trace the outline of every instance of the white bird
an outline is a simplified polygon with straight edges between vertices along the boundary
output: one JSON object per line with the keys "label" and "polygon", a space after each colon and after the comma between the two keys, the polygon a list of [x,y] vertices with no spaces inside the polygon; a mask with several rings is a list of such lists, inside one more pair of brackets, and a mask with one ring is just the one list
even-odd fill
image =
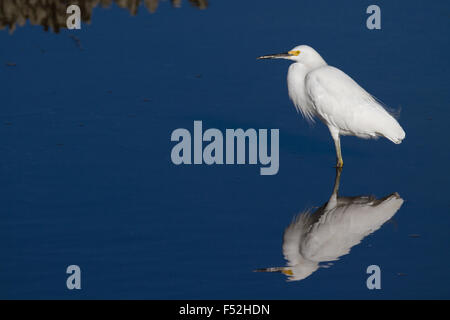
{"label": "white bird", "polygon": [[320,55],[311,47],[304,45],[300,45],[285,53],[261,56],[257,59],[273,59],[280,58],[294,61],[289,68],[287,78],[289,96],[296,108],[308,121],[313,122],[315,117],[319,118],[328,128],[335,143],[337,162],[336,167],[343,167],[343,162],[340,144],[340,135],[351,135],[363,138],[375,138],[382,136],[397,144],[401,143],[405,136],[405,132],[399,124],[385,109],[377,100],[356,83],[353,79],[339,69],[328,65]]}
{"label": "white bird", "polygon": [[327,267],[330,265],[320,265],[320,263],[338,260],[341,256],[349,253],[352,247],[360,243],[363,238],[376,231],[400,209],[404,201],[396,192],[381,199],[376,199],[372,196],[344,197],[338,197],[338,192],[341,169],[338,168],[333,192],[329,200],[313,213],[307,211],[297,216],[284,232],[283,243],[283,253],[287,263],[287,267],[274,267],[254,270],[258,272],[280,272],[288,276],[290,281],[304,279],[321,267]]}

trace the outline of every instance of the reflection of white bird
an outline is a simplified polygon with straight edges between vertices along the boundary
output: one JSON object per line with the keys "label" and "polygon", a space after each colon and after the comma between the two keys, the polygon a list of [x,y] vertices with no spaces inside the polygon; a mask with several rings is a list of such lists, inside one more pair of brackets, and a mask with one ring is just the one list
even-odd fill
{"label": "reflection of white bird", "polygon": [[284,256],[287,261],[287,267],[280,267],[260,269],[256,270],[262,272],[281,272],[289,276],[288,280],[301,280],[309,276],[320,267],[319,263],[338,260],[340,256],[348,254],[352,247],[360,243],[363,238],[377,230],[397,212],[404,202],[397,192],[378,200],[371,196],[347,197],[337,197],[338,192],[341,169],[337,169],[335,184],[333,193],[328,201],[313,213],[307,211],[297,216],[284,232],[283,249]]}
{"label": "reflection of white bird", "polygon": [[335,67],[329,66],[317,52],[309,46],[301,45],[286,53],[267,55],[258,59],[269,59],[280,58],[295,61],[289,68],[287,79],[289,95],[296,108],[307,120],[312,121],[317,116],[328,128],[334,141],[337,155],[337,167],[343,167],[340,143],[340,135],[352,135],[362,138],[375,138],[382,135],[398,145],[405,137],[405,132],[394,118],[367,92],[345,73]]}

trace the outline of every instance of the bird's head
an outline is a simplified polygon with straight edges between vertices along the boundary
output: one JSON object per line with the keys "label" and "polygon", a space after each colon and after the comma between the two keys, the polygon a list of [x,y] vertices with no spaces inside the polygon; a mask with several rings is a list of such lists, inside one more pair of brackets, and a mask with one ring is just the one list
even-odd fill
{"label": "bird's head", "polygon": [[308,66],[316,66],[322,64],[326,64],[322,57],[312,48],[306,45],[300,45],[293,48],[287,52],[275,54],[271,54],[258,57],[257,59],[285,59],[290,60],[304,64]]}

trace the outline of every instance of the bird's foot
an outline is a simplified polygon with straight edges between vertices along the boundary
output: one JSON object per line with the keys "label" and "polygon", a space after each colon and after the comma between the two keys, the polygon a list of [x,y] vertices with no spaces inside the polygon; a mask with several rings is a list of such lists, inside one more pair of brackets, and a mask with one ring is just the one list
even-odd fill
{"label": "bird's foot", "polygon": [[337,163],[336,164],[335,168],[343,168],[343,160],[342,159],[338,159]]}

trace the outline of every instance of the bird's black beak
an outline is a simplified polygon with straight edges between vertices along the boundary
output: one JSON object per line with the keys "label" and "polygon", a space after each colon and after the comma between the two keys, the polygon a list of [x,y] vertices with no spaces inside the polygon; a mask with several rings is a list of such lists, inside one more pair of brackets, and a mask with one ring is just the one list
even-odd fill
{"label": "bird's black beak", "polygon": [[286,53],[271,54],[258,57],[257,59],[271,59],[286,58],[291,56],[292,55],[288,52],[284,52]]}

